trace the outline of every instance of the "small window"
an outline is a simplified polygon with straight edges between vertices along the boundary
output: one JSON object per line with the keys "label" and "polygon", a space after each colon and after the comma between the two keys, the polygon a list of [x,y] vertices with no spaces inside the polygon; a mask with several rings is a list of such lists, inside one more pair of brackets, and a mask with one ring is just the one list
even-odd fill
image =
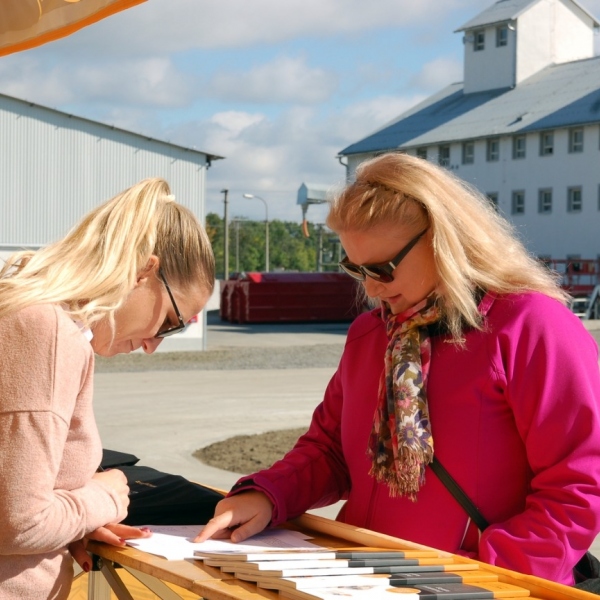
{"label": "small window", "polygon": [[450,166],[450,145],[443,145],[439,147],[439,154],[438,161],[439,165],[445,167]]}
{"label": "small window", "polygon": [[474,32],[474,51],[483,51],[485,48],[485,30],[479,30]]}
{"label": "small window", "polygon": [[552,212],[552,191],[551,187],[546,189],[540,189],[538,199],[538,212],[542,214],[548,214]]}
{"label": "small window", "polygon": [[474,164],[474,141],[468,141],[463,143],[462,148],[462,164]]}
{"label": "small window", "polygon": [[583,139],[584,133],[583,128],[574,128],[569,130],[569,153],[583,153]]}
{"label": "small window", "polygon": [[582,272],[581,254],[567,254],[566,257],[567,261],[569,261],[566,266],[567,272],[572,273],[578,273]]}
{"label": "small window", "polygon": [[542,132],[540,135],[540,156],[546,156],[553,155],[554,151],[554,131],[549,131],[547,132]]}
{"label": "small window", "polygon": [[598,209],[600,212],[600,184],[598,187]]}
{"label": "small window", "polygon": [[522,159],[526,157],[526,135],[517,135],[513,137],[513,159]]}
{"label": "small window", "polygon": [[508,45],[508,27],[505,25],[496,28],[496,47],[504,47]]}
{"label": "small window", "polygon": [[519,191],[513,191],[512,196],[512,204],[511,211],[513,215],[524,214],[525,212],[525,192],[521,190]]}
{"label": "small window", "polygon": [[486,195],[489,201],[496,210],[498,210],[498,193],[496,192],[487,192]]}
{"label": "small window", "polygon": [[486,155],[487,161],[491,162],[498,161],[500,157],[500,142],[499,138],[492,138],[487,140],[487,153]]}
{"label": "small window", "polygon": [[582,187],[569,187],[567,195],[567,211],[571,213],[578,212],[582,211]]}
{"label": "small window", "polygon": [[425,147],[420,147],[422,148],[417,148],[416,155],[419,158],[427,160],[427,148]]}

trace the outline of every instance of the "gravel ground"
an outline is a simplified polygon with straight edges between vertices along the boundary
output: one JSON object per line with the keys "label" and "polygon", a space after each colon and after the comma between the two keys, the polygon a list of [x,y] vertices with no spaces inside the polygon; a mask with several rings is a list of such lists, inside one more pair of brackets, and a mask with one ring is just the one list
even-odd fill
{"label": "gravel ground", "polygon": [[236,436],[224,441],[213,444],[196,451],[193,455],[205,464],[236,473],[249,474],[269,467],[291,449],[299,437],[306,432],[306,428],[298,428],[279,431],[268,432],[261,434]]}
{"label": "gravel ground", "polygon": [[[108,359],[96,356],[96,372],[131,372],[175,370],[225,370],[270,369],[336,367],[343,351],[343,343],[287,347],[227,347],[199,352],[165,352],[148,355],[137,353],[126,355],[119,355]],[[248,474],[268,467],[285,454],[306,429],[294,429],[274,431],[256,435],[237,436],[224,441],[197,450],[193,455],[200,461],[210,466],[232,472]]]}
{"label": "gravel ground", "polygon": [[[343,348],[343,343],[285,347],[228,347],[200,352],[166,352],[149,355],[138,353],[127,355],[121,355],[108,359],[96,357],[96,372],[132,372],[166,370],[226,370],[337,367]],[[285,454],[293,445],[299,436],[304,433],[305,429],[290,429],[248,436],[238,436],[200,449],[193,454],[196,458],[211,466],[233,472],[248,474],[268,467]],[[590,330],[597,343],[600,343],[600,328],[595,328]]]}
{"label": "gravel ground", "polygon": [[138,353],[120,355],[110,358],[96,357],[96,372],[130,372],[168,370],[232,370],[336,367],[342,354],[343,343],[336,344],[319,344],[308,346],[280,347],[233,347],[197,352],[160,352],[150,355]]}

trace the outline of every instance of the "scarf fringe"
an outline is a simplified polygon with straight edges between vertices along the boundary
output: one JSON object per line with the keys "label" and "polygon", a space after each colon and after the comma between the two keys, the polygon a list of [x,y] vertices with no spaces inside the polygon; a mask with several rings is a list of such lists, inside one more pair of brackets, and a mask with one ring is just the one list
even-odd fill
{"label": "scarf fringe", "polygon": [[433,461],[433,452],[428,452],[420,458],[416,456],[414,452],[406,448],[401,448],[399,451],[400,455],[395,460],[394,464],[391,468],[385,464],[378,464],[374,461],[371,466],[369,473],[379,483],[384,483],[388,488],[391,497],[400,497],[405,496],[415,503],[417,499],[416,495],[420,488],[425,482],[425,466]]}

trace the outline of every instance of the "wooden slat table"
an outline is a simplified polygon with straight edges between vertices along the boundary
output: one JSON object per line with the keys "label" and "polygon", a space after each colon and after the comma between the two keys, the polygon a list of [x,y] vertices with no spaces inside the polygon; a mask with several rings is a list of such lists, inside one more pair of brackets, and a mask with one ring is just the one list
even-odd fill
{"label": "wooden slat table", "polygon": [[[275,592],[258,588],[255,584],[239,580],[217,569],[206,566],[200,561],[189,560],[181,561],[171,561],[130,548],[119,548],[91,541],[87,549],[99,558],[101,570],[90,573],[88,600],[109,600],[111,587],[118,600],[129,600],[133,598],[119,576],[115,564],[125,568],[162,600],[176,600],[182,598],[163,582],[172,583],[206,600],[279,600],[280,596]],[[325,546],[342,548],[366,546],[395,549],[419,549],[432,550],[432,548],[368,530],[352,526],[314,515],[305,514],[288,525],[292,528],[297,529],[313,537],[315,543]],[[530,590],[530,600],[595,600],[597,596],[580,590],[535,577],[493,566],[464,557],[436,550],[440,556],[452,556],[457,563],[476,563],[481,569],[497,574],[500,581]]]}

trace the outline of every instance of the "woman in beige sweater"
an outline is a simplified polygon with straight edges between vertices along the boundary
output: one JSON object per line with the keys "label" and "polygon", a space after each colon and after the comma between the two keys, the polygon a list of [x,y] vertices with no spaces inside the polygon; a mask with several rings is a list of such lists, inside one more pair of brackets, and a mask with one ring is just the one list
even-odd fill
{"label": "woman in beige sweater", "polygon": [[97,473],[102,449],[92,409],[94,352],[105,357],[142,348],[147,353],[153,352],[165,336],[182,330],[188,320],[202,310],[214,286],[214,259],[206,233],[191,212],[175,202],[165,181],[151,178],[136,185],[91,212],[64,239],[38,251],[15,254],[0,271],[0,599],[67,599],[73,574],[69,545],[80,563],[89,568],[81,539],[90,538],[120,545],[131,529],[119,524],[127,513],[128,489],[124,474],[117,470]]}

